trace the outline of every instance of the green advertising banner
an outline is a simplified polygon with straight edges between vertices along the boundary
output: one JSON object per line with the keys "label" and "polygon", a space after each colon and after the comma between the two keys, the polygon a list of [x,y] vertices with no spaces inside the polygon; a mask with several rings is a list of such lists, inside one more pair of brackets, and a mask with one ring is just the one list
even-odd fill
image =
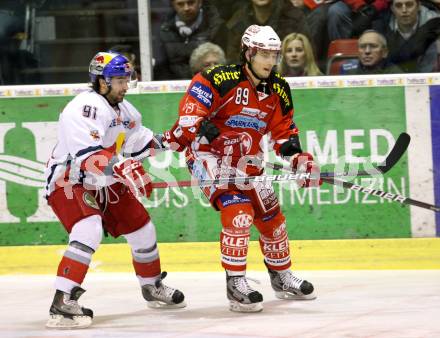
{"label": "green advertising banner", "polygon": [[[1,98],[0,103],[0,245],[32,245],[65,243],[68,237],[46,204],[43,194],[45,163],[56,140],[56,129],[58,116],[72,96],[42,97],[28,98]],[[301,132],[300,136],[303,147],[315,155],[325,170],[332,170],[342,162],[346,162],[346,168],[362,168],[366,161],[380,162],[384,159],[399,134],[406,130],[405,91],[403,86],[389,87],[337,88],[300,89],[292,91],[295,107],[295,120]],[[362,193],[344,190],[325,184],[318,189],[293,189],[292,183],[284,182],[277,187],[282,208],[286,216],[290,239],[331,239],[411,237],[410,208],[375,197],[365,197]],[[162,242],[187,242],[218,241],[220,227],[219,215],[208,204],[197,188],[173,188],[155,190],[152,198],[145,203],[157,228],[158,240]],[[162,132],[171,126],[176,119],[178,102],[183,93],[130,94],[127,99],[134,104],[142,114],[144,124],[156,132]],[[167,152],[146,161],[145,165],[157,181],[189,178],[182,154]],[[384,177],[373,179],[355,179],[357,183],[409,196],[407,160],[406,156]],[[119,242],[119,239],[106,238],[104,242]],[[253,231],[252,239],[257,239],[257,232]],[[275,161],[273,154],[268,159]]]}

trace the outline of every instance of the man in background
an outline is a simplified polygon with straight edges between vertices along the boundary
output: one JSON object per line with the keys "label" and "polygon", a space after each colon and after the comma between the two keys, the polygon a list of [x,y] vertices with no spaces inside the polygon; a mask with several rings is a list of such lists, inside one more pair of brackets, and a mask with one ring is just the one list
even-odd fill
{"label": "man in background", "polygon": [[155,51],[154,80],[175,79],[191,79],[192,73],[189,64],[190,56],[193,50],[203,43],[208,42],[216,42],[220,27],[223,22],[218,13],[215,7],[208,4],[204,4],[202,0],[171,0],[173,11],[161,26],[159,36],[159,46]]}
{"label": "man in background", "polygon": [[388,61],[388,49],[385,37],[381,34],[373,30],[367,30],[358,38],[358,46],[359,56],[358,60],[349,61],[341,65],[341,74],[349,75],[362,74],[398,74],[403,72],[399,67]]}

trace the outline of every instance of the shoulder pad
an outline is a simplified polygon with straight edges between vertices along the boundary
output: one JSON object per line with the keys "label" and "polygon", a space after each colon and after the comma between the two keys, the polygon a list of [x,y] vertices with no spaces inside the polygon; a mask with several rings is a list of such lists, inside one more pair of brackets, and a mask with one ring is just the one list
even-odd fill
{"label": "shoulder pad", "polygon": [[202,76],[208,80],[211,84],[213,88],[215,88],[221,97],[225,95],[241,81],[244,79],[242,73],[242,69],[240,65],[216,65],[202,72]]}
{"label": "shoulder pad", "polygon": [[274,91],[280,98],[280,102],[282,109],[283,115],[287,114],[293,108],[293,104],[292,100],[290,87],[286,80],[277,72],[272,72],[270,79]]}

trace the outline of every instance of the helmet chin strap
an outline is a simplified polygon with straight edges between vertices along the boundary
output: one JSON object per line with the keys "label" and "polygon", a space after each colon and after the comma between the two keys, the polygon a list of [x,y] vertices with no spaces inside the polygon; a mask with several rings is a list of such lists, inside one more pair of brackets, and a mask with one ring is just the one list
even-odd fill
{"label": "helmet chin strap", "polygon": [[249,69],[253,75],[255,77],[259,80],[261,81],[265,81],[267,79],[263,78],[262,78],[256,74],[256,73],[253,69],[251,63],[248,61],[246,61],[246,65],[247,64]]}
{"label": "helmet chin strap", "polygon": [[267,80],[267,78],[263,78],[256,74],[256,73],[253,69],[251,62],[249,61],[252,57],[253,56],[249,56],[249,60],[248,61],[248,56],[246,55],[247,51],[246,50],[244,57],[245,55],[246,64],[247,64],[249,69],[254,77],[261,81],[263,81]]}
{"label": "helmet chin strap", "polygon": [[107,86],[107,88],[106,92],[101,94],[102,93],[98,93],[103,96],[111,106],[115,106],[115,104],[111,103],[109,99],[108,100],[108,95],[111,91],[111,83],[108,83],[104,77],[104,80]]}

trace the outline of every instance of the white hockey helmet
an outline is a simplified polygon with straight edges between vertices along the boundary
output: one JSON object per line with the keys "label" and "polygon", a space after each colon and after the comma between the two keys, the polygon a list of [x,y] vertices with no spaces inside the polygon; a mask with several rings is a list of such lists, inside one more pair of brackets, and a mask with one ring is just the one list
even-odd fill
{"label": "white hockey helmet", "polygon": [[241,41],[241,45],[242,51],[248,49],[256,49],[272,51],[281,51],[281,41],[277,34],[272,27],[268,26],[251,25],[247,28],[242,37]]}

